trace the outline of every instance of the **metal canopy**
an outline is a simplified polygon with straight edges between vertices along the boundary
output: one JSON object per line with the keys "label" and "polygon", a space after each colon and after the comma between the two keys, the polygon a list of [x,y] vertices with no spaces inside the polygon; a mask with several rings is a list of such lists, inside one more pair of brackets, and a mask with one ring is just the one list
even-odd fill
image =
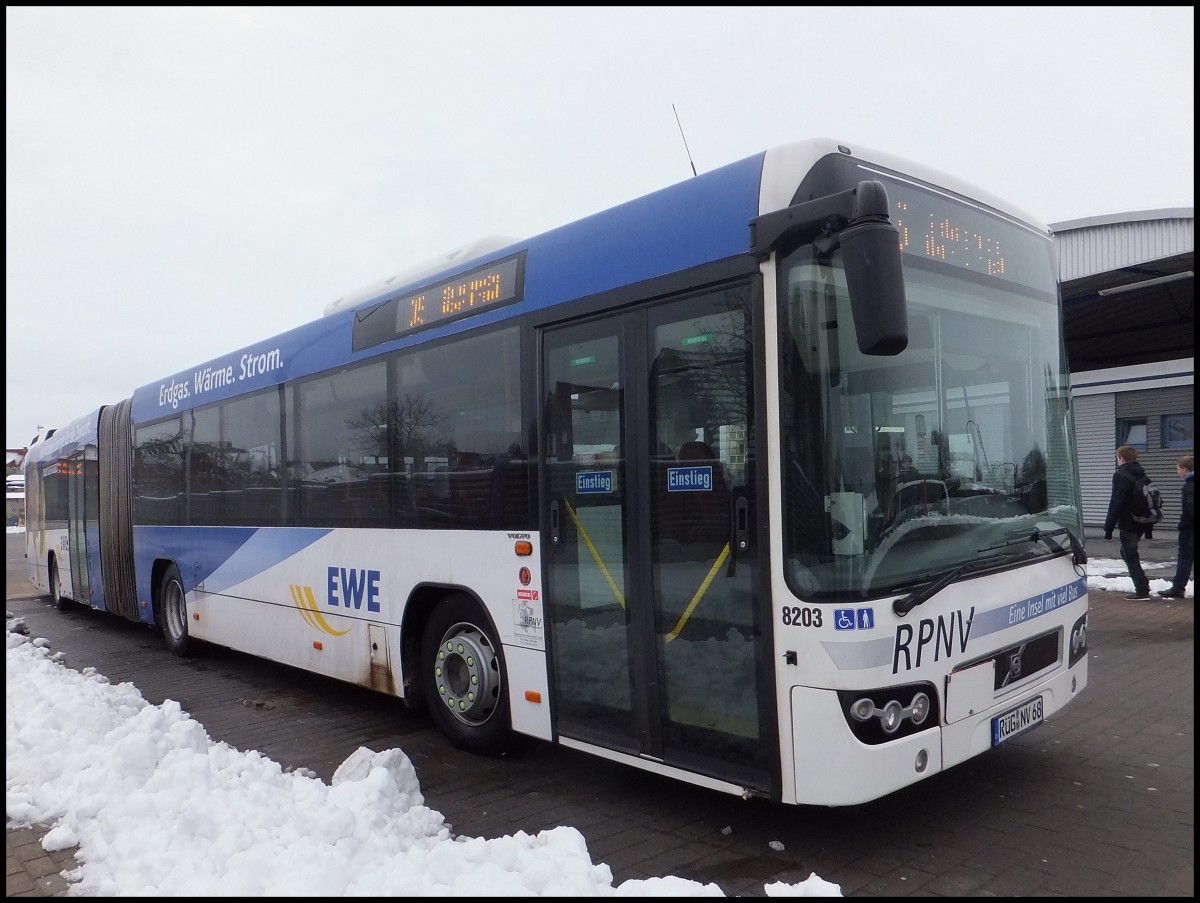
{"label": "metal canopy", "polygon": [[1072,221],[1051,226],[1059,255],[1059,273],[1064,306],[1064,328],[1070,368],[1074,372],[1194,357],[1194,208],[1176,208]]}

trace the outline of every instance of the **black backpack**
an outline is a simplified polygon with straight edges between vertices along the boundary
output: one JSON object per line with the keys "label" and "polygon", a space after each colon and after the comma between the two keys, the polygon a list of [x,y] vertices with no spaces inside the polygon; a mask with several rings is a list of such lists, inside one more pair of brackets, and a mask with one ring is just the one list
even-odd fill
{"label": "black backpack", "polygon": [[1146,526],[1153,526],[1162,520],[1163,514],[1161,494],[1148,476],[1144,474],[1138,478],[1129,477],[1135,488],[1130,497],[1129,515],[1135,523]]}

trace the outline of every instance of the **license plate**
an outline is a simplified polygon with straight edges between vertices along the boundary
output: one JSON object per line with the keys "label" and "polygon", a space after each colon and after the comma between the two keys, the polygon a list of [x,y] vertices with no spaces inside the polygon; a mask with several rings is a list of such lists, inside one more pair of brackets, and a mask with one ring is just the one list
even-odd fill
{"label": "license plate", "polygon": [[992,729],[993,745],[998,745],[1041,724],[1043,720],[1043,696],[1037,696],[1016,708],[992,719]]}

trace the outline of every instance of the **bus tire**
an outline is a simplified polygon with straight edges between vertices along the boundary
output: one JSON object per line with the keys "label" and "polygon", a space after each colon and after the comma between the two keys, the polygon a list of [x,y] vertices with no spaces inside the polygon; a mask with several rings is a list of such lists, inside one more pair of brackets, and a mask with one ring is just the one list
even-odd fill
{"label": "bus tire", "polygon": [[52,555],[49,560],[48,567],[48,579],[50,596],[55,609],[61,612],[68,608],[69,602],[62,592],[61,580],[56,557]]}
{"label": "bus tire", "polygon": [[164,572],[160,581],[156,604],[156,612],[166,647],[172,653],[181,657],[189,654],[190,642],[185,594],[178,568],[171,564]]}
{"label": "bus tire", "polygon": [[477,602],[467,594],[457,593],[442,600],[433,611],[423,633],[421,645],[421,681],[427,706],[439,730],[457,747],[477,754],[493,756],[502,754],[509,746],[512,735],[506,671],[502,649],[495,630]]}

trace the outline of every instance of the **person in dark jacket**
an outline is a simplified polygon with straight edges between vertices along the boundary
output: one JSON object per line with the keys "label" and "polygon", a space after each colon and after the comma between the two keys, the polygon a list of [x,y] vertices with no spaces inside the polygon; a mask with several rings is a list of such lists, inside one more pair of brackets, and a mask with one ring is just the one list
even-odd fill
{"label": "person in dark jacket", "polygon": [[1171,585],[1168,589],[1158,591],[1158,595],[1169,598],[1183,598],[1192,572],[1194,557],[1194,454],[1184,454],[1177,459],[1176,470],[1182,481],[1182,505],[1178,528],[1178,545],[1177,568]]}
{"label": "person in dark jacket", "polygon": [[1148,580],[1141,565],[1138,547],[1142,535],[1152,536],[1152,528],[1134,521],[1131,516],[1131,504],[1133,493],[1139,491],[1136,483],[1137,479],[1145,475],[1145,470],[1137,461],[1138,453],[1132,446],[1122,445],[1116,451],[1117,466],[1112,479],[1112,490],[1104,527],[1104,538],[1111,541],[1114,528],[1118,529],[1121,557],[1127,567],[1134,586],[1134,592],[1124,596],[1129,600],[1143,601],[1151,599]]}

